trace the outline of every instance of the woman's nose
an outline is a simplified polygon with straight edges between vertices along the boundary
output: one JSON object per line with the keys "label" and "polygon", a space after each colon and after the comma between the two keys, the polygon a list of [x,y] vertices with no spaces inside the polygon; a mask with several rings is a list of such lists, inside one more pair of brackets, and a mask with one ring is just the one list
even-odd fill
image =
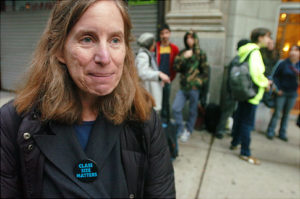
{"label": "woman's nose", "polygon": [[101,65],[103,66],[109,64],[111,60],[110,53],[107,45],[106,44],[102,44],[100,43],[97,49],[95,54],[95,58],[94,58],[96,63]]}

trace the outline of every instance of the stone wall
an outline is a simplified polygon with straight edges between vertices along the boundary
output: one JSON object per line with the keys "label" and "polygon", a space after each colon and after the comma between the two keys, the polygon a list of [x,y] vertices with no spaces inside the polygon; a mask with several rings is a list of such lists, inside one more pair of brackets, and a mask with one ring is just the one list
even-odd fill
{"label": "stone wall", "polygon": [[276,35],[277,26],[279,14],[279,6],[282,4],[280,0],[265,0],[261,1],[253,0],[255,1],[245,0],[236,0],[227,2],[227,7],[223,11],[223,12],[227,19],[225,23],[226,31],[225,59],[225,63],[228,63],[231,59],[236,53],[236,45],[239,40],[243,38],[249,38],[252,30],[258,27],[264,27],[270,29],[272,32],[272,36]]}
{"label": "stone wall", "polygon": [[[221,84],[222,80],[224,56],[225,42],[226,35],[225,34],[225,28],[223,24],[223,15],[220,9],[221,1],[219,0],[174,0],[166,2],[166,20],[172,30],[171,41],[177,45],[181,50],[183,47],[183,37],[186,31],[192,30],[197,32],[199,39],[201,48],[207,53],[208,63],[211,67],[211,73],[209,87],[208,103],[209,102],[219,103]],[[177,90],[179,89],[178,78],[179,80],[178,74],[172,86],[171,103],[172,103]]]}
{"label": "stone wall", "polygon": [[[170,1],[166,1],[166,21],[170,25],[172,32],[171,41],[177,45],[181,50],[183,47],[183,36],[186,31],[193,30],[198,33],[201,48],[206,51],[208,58],[208,62],[211,67],[211,74],[210,81],[208,102],[219,103],[223,77],[224,65],[228,63],[236,53],[236,43],[243,38],[249,38],[252,30],[258,27],[265,27],[270,29],[275,37],[277,28],[277,21],[279,14],[279,8],[282,4],[280,0],[194,0],[172,0]],[[176,81],[173,83],[171,102],[173,101],[176,92],[179,88],[176,77]]]}

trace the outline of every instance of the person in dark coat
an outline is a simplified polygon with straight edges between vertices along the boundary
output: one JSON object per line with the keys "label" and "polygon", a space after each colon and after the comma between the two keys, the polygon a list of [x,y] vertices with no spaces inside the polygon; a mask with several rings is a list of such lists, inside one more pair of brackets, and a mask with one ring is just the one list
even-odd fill
{"label": "person in dark coat", "polygon": [[300,75],[300,64],[299,60],[300,56],[300,46],[293,45],[291,48],[288,58],[282,61],[278,66],[274,74],[273,80],[278,89],[275,101],[275,110],[269,123],[267,131],[267,138],[272,140],[275,135],[275,131],[278,120],[282,112],[281,122],[278,135],[279,139],[284,141],[288,141],[287,137],[286,132],[288,125],[289,114],[296,102],[297,96],[298,96],[297,91],[299,83]]}
{"label": "person in dark coat", "polygon": [[37,47],[26,81],[21,89],[17,91],[16,98],[0,109],[1,117],[1,198],[175,198],[174,173],[166,140],[158,117],[153,110],[154,102],[149,93],[139,85],[137,73],[134,63],[134,57],[130,47],[130,39],[131,24],[126,6],[121,0],[111,1],[83,0],[65,0],[56,2],[45,30]]}

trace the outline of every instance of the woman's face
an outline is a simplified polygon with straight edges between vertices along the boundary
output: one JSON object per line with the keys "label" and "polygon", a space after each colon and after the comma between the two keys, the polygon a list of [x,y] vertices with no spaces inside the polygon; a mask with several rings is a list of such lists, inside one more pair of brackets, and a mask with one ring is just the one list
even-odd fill
{"label": "woman's face", "polygon": [[120,80],[123,70],[124,61],[126,52],[124,33],[124,24],[123,19],[119,10],[113,1],[98,1],[90,7],[87,10],[71,30],[67,37],[64,47],[63,52],[57,56],[60,62],[64,63],[67,67],[72,79],[80,90],[86,93],[97,96],[103,96],[111,93],[117,86]]}
{"label": "woman's face", "polygon": [[299,61],[300,56],[300,52],[298,48],[295,46],[294,45],[291,49],[289,54],[291,59],[296,60],[294,61]]}
{"label": "woman's face", "polygon": [[193,48],[193,46],[195,42],[195,41],[192,35],[190,34],[188,35],[187,36],[187,46],[188,44],[189,48]]}

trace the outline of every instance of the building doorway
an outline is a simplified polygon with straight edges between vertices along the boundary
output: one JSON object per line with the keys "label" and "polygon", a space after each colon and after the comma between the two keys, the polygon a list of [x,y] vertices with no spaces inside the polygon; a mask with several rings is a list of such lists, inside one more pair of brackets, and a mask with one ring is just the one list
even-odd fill
{"label": "building doorway", "polygon": [[[300,0],[282,0],[282,2],[289,2],[287,3],[282,5],[279,12],[278,26],[277,30],[276,41],[276,47],[278,51],[280,54],[280,59],[286,59],[290,50],[290,49],[293,45],[297,45],[300,46],[300,10],[299,3],[297,4],[293,4],[292,2],[300,2]],[[298,85],[298,97],[295,106],[292,111],[291,113],[294,114],[299,114],[300,104],[300,88]]]}

